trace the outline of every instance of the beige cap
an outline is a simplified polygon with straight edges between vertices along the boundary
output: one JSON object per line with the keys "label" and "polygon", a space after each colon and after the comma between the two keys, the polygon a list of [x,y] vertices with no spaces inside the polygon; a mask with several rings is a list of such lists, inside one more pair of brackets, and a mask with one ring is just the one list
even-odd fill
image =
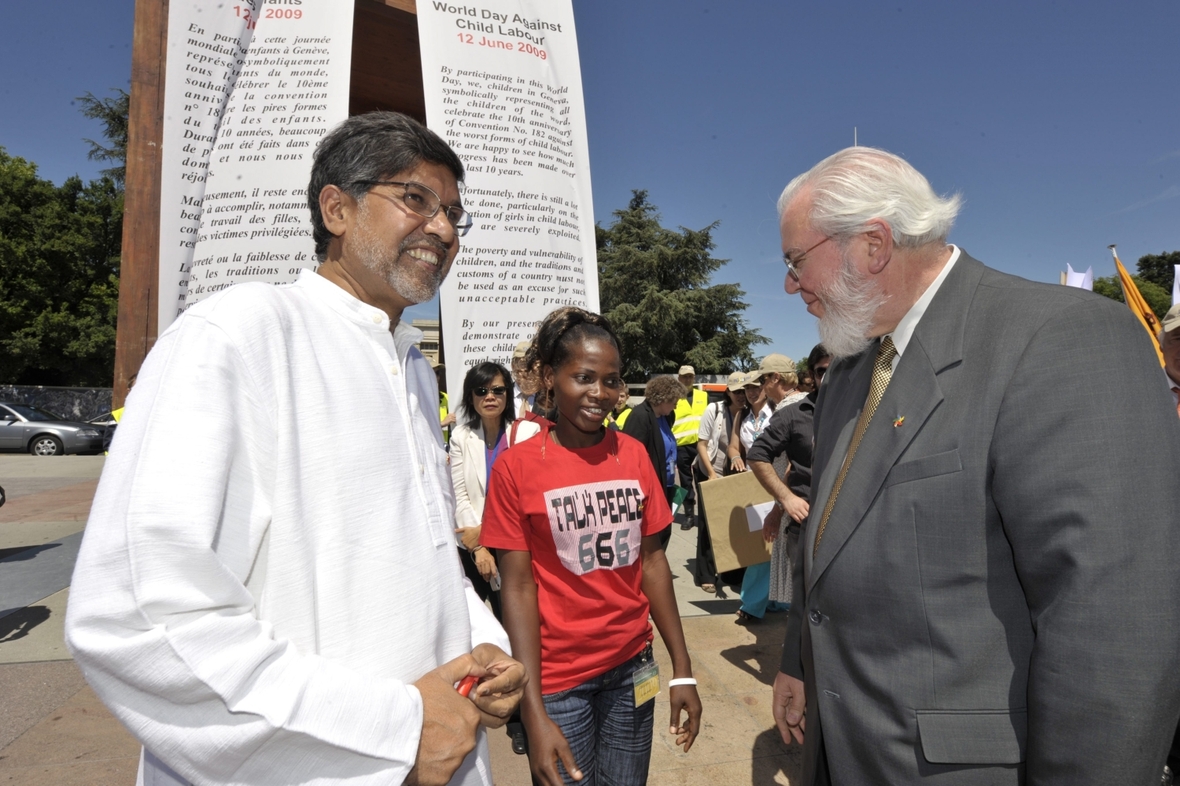
{"label": "beige cap", "polygon": [[516,346],[513,353],[513,359],[523,359],[526,355],[528,349],[531,344],[531,342],[527,340],[521,340]]}
{"label": "beige cap", "polygon": [[684,365],[679,368],[678,376],[683,376],[690,375],[695,376],[695,370],[693,366],[689,365]]}
{"label": "beige cap", "polygon": [[771,353],[763,358],[758,369],[749,376],[747,384],[756,381],[766,374],[771,373],[777,373],[784,374],[796,372],[796,367],[794,361],[787,356],[777,353]]}
{"label": "beige cap", "polygon": [[747,375],[742,372],[732,372],[727,379],[727,389],[730,391],[736,391],[743,390],[746,383]]}
{"label": "beige cap", "polygon": [[1164,332],[1170,332],[1180,327],[1180,302],[1171,307],[1162,320],[1162,327]]}

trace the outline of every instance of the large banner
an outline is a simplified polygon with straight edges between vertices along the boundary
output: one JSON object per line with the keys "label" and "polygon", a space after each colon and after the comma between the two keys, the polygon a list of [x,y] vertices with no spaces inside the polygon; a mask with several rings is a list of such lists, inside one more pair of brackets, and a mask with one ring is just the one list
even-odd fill
{"label": "large banner", "polygon": [[238,0],[216,5],[205,0],[171,0],[169,11],[162,161],[158,328],[161,333],[185,308],[215,292],[242,281],[260,280],[278,284],[292,281],[302,267],[315,267],[306,192],[314,146],[330,127],[347,117],[354,3],[329,0]]}
{"label": "large banner", "polygon": [[493,360],[508,365],[515,343],[534,334],[537,322],[557,306],[571,304],[597,311],[599,300],[589,161],[579,59],[571,0],[485,0],[460,4],[430,0],[418,0],[417,11],[428,124],[454,147],[468,169],[463,201],[475,221],[441,291],[441,323],[446,354],[448,390],[459,393],[466,370],[480,361]]}

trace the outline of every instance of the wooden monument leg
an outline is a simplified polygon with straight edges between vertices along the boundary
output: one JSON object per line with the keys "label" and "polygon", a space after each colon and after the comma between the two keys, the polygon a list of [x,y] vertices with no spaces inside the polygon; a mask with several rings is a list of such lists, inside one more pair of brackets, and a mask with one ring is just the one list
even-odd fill
{"label": "wooden monument leg", "polygon": [[157,337],[160,186],[168,0],[136,0],[134,22],[122,247],[117,325],[113,409],[123,406],[130,378],[136,373]]}

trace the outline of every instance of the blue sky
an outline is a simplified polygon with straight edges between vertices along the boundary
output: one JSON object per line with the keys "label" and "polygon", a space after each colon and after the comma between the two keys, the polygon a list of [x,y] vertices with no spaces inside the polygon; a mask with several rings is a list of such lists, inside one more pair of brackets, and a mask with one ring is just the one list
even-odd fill
{"label": "blue sky", "polygon": [[[814,321],[798,299],[785,296],[774,201],[789,178],[850,143],[856,126],[860,142],[900,153],[927,175],[937,192],[961,192],[966,204],[950,239],[995,268],[1054,283],[1067,263],[1100,276],[1114,272],[1106,244],[1116,243],[1129,268],[1140,255],[1180,249],[1180,63],[1175,46],[1180,7],[1174,0],[1034,2],[777,2],[681,0],[575,0],[597,220],[607,224],[636,187],[648,190],[666,225],[700,228],[718,220],[716,256],[731,260],[715,278],[738,283],[747,291],[748,321],[772,341],[760,349],[804,357],[816,339]],[[0,146],[37,163],[44,178],[93,177],[101,166],[87,160],[83,137],[99,137],[98,125],[81,117],[71,100],[88,90],[100,95],[129,83],[133,2],[66,0],[49,13],[35,3],[8,4],[3,13],[10,34],[0,52]],[[437,310],[425,304],[414,315],[431,316]]]}

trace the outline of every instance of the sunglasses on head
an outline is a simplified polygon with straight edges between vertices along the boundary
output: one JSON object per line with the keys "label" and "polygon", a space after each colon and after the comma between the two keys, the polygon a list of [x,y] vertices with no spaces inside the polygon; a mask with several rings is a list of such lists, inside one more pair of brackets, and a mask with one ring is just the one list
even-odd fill
{"label": "sunglasses on head", "polygon": [[506,386],[498,386],[490,388],[484,387],[477,387],[474,391],[476,397],[482,398],[487,396],[489,392],[498,397],[506,394],[507,388]]}

